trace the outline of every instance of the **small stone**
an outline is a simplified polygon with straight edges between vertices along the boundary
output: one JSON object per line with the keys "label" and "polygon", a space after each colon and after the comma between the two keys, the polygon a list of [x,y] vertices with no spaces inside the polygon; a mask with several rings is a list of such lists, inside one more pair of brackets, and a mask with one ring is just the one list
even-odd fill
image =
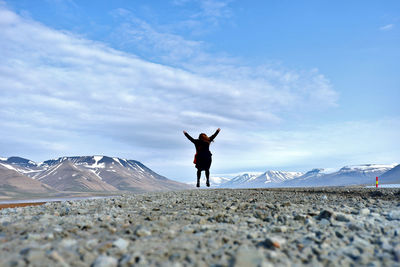
{"label": "small stone", "polygon": [[323,220],[322,218],[318,224],[321,226],[326,226],[330,225],[330,221],[324,218]]}
{"label": "small stone", "polygon": [[66,264],[64,258],[56,251],[54,250],[52,251],[48,254],[50,259],[52,259],[56,262],[63,266],[68,266],[68,264]]}
{"label": "small stone", "polygon": [[247,234],[247,238],[250,239],[256,239],[258,236],[259,235],[255,232],[251,232]]}
{"label": "small stone", "polygon": [[254,217],[249,217],[251,218],[247,219],[247,222],[250,223],[256,223],[257,221],[258,220]]}
{"label": "small stone", "polygon": [[393,248],[393,252],[395,256],[395,260],[398,262],[400,262],[400,244],[398,244]]}
{"label": "small stone", "polygon": [[182,228],[182,232],[186,234],[190,234],[194,232],[194,229],[189,225],[187,225]]}
{"label": "small stone", "polygon": [[373,197],[380,197],[384,195],[381,191],[374,191],[370,193],[370,196]]}
{"label": "small stone", "polygon": [[324,210],[320,212],[317,218],[319,220],[326,219],[330,219],[332,217],[333,213],[333,212],[328,210]]}
{"label": "small stone", "polygon": [[26,258],[30,264],[35,266],[39,266],[40,262],[42,262],[42,261],[45,256],[45,252],[40,250],[32,249],[30,249],[26,257]]}
{"label": "small stone", "polygon": [[306,216],[297,214],[297,215],[294,216],[294,220],[299,221],[305,222],[306,220]]}
{"label": "small stone", "polygon": [[31,234],[31,233],[27,235],[27,239],[30,240],[41,240],[42,238],[43,237],[39,234]]}
{"label": "small stone", "polygon": [[234,258],[234,266],[244,266],[248,267],[257,266],[261,266],[264,260],[264,258],[261,252],[254,248],[249,248],[244,246],[240,246]]}
{"label": "small stone", "polygon": [[359,211],[359,215],[365,216],[370,214],[370,210],[368,208],[364,208]]}
{"label": "small stone", "polygon": [[388,220],[400,220],[400,210],[393,210],[389,212],[388,217],[387,215]]}
{"label": "small stone", "polygon": [[22,255],[27,255],[31,249],[32,248],[27,247],[22,249],[21,249],[19,253]]}
{"label": "small stone", "polygon": [[308,217],[305,221],[305,224],[311,226],[315,225],[315,223],[313,219],[309,218]]}
{"label": "small stone", "polygon": [[350,220],[350,218],[346,215],[341,213],[337,213],[339,214],[336,214],[335,218],[337,221],[344,222],[349,222]]}
{"label": "small stone", "polygon": [[48,233],[45,238],[47,240],[53,240],[54,238],[54,234],[52,233]]}
{"label": "small stone", "polygon": [[287,232],[287,227],[285,226],[277,226],[273,228],[272,232],[281,233],[283,233]]}
{"label": "small stone", "polygon": [[139,226],[137,230],[136,228],[135,234],[140,237],[144,237],[152,235],[151,234],[151,232],[146,228],[142,226],[140,228]]}
{"label": "small stone", "polygon": [[60,242],[60,246],[61,246],[66,248],[71,247],[77,244],[77,241],[76,240],[67,238],[68,239],[64,239]]}
{"label": "small stone", "polygon": [[59,226],[55,226],[57,227],[54,227],[54,232],[59,233],[61,233],[63,230],[63,228]]}
{"label": "small stone", "polygon": [[320,198],[323,200],[327,200],[328,199],[326,195],[324,195]]}
{"label": "small stone", "polygon": [[361,249],[366,247],[370,246],[370,243],[367,241],[363,239],[356,236],[353,238],[352,245],[354,246]]}
{"label": "small stone", "polygon": [[361,227],[357,224],[353,222],[349,222],[347,225],[348,229],[354,231],[362,230],[361,229]]}
{"label": "small stone", "polygon": [[267,237],[266,239],[258,244],[258,246],[261,246],[270,249],[281,248],[282,245],[286,243],[286,240],[282,238],[278,237]]}
{"label": "small stone", "polygon": [[118,248],[123,251],[124,251],[128,248],[129,244],[129,241],[128,241],[124,239],[121,238],[117,239],[117,240],[113,242],[113,246],[117,247]]}
{"label": "small stone", "polygon": [[97,239],[91,239],[87,241],[86,242],[85,246],[88,250],[92,250],[96,247],[99,242]]}
{"label": "small stone", "polygon": [[335,231],[335,235],[339,238],[343,238],[344,236],[341,232],[337,231]]}
{"label": "small stone", "polygon": [[101,253],[105,253],[107,251],[113,246],[111,242],[103,242],[105,243],[101,243],[98,248],[98,251]]}
{"label": "small stone", "polygon": [[387,239],[383,237],[381,237],[380,240],[380,242],[379,242],[382,249],[385,251],[391,252],[393,249],[393,248],[390,244],[388,240],[389,239]]}
{"label": "small stone", "polygon": [[118,263],[117,259],[116,259],[112,257],[102,255],[98,257],[97,257],[95,261],[94,261],[92,266],[95,267],[115,267],[119,264]]}
{"label": "small stone", "polygon": [[387,242],[386,242],[382,244],[382,249],[385,251],[391,252],[393,249],[393,247]]}

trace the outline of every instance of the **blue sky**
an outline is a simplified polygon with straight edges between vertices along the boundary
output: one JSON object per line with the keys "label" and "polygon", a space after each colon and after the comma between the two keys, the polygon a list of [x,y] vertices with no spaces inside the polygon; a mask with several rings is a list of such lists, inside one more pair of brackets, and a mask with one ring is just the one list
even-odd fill
{"label": "blue sky", "polygon": [[399,1],[264,1],[182,0],[160,1],[94,1],[49,0],[45,1],[0,1],[0,132],[0,156],[18,155],[37,161],[68,155],[86,155],[101,154],[138,160],[163,175],[181,181],[192,181],[195,171],[191,161],[195,150],[182,134],[183,129],[196,136],[201,132],[212,134],[218,126],[223,130],[212,145],[213,159],[212,174],[219,175],[247,171],[285,170],[306,171],[314,167],[335,168],[351,164],[400,162],[400,110],[398,102],[400,98],[400,6]]}

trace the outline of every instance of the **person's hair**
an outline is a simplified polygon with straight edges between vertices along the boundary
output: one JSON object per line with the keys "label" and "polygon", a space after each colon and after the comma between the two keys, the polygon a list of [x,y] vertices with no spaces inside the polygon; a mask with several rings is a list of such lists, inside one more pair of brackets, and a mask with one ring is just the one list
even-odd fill
{"label": "person's hair", "polygon": [[201,140],[205,142],[210,143],[211,141],[209,137],[204,133],[201,133],[199,136],[199,140]]}

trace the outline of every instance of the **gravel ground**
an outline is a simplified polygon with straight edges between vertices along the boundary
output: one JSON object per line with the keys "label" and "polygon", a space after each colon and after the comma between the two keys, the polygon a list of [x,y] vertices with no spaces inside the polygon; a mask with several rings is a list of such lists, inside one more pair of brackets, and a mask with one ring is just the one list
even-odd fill
{"label": "gravel ground", "polygon": [[300,266],[304,265],[321,266],[400,266],[400,189],[322,188],[300,189],[234,189],[196,190],[121,196],[107,199],[85,200],[57,203],[50,203],[40,206],[6,209],[0,211],[0,266],[201,266]]}

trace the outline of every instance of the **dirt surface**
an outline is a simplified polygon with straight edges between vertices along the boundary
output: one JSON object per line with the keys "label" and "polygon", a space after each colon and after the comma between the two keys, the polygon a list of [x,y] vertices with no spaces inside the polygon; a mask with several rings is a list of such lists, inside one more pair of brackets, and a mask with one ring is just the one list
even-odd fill
{"label": "dirt surface", "polygon": [[130,194],[104,199],[72,201],[0,210],[0,266],[210,266],[400,266],[400,189],[350,188],[235,189],[206,189],[144,194]]}

